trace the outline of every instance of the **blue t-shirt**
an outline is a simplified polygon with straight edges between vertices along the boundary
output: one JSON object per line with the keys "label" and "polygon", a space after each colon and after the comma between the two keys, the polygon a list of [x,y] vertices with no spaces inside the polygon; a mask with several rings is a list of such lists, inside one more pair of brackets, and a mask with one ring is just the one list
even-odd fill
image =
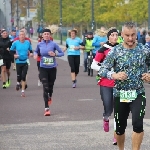
{"label": "blue t-shirt", "polygon": [[12,51],[16,51],[16,54],[20,56],[16,59],[15,60],[16,63],[27,63],[28,55],[29,51],[33,50],[32,49],[30,42],[27,40],[26,39],[23,43],[18,40],[14,42],[13,43],[10,49]]}
{"label": "blue t-shirt", "polygon": [[92,46],[95,46],[95,50],[94,48],[93,53],[96,53],[101,47],[100,43],[102,42],[106,43],[104,42],[107,42],[107,37],[105,36],[106,37],[101,37],[97,35],[95,35],[93,39]]}
{"label": "blue t-shirt", "polygon": [[79,37],[77,37],[73,39],[71,38],[67,38],[66,43],[67,46],[68,44],[67,53],[69,55],[80,55],[80,49],[76,50],[75,51],[74,47],[79,47],[81,45],[82,41]]}

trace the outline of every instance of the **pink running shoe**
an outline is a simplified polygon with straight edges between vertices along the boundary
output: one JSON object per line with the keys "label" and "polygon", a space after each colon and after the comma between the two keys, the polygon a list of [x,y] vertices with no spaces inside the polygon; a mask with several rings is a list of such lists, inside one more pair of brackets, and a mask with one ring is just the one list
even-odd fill
{"label": "pink running shoe", "polygon": [[115,137],[113,139],[113,145],[117,145],[117,141]]}
{"label": "pink running shoe", "polygon": [[107,121],[103,120],[103,128],[105,132],[109,132],[109,120]]}

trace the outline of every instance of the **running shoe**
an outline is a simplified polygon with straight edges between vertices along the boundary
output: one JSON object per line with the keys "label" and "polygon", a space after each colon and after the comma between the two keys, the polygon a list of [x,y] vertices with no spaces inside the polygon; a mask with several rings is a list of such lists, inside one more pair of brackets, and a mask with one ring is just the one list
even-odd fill
{"label": "running shoe", "polygon": [[16,85],[16,89],[18,92],[21,87],[21,85],[19,84]]}
{"label": "running shoe", "polygon": [[113,145],[117,145],[117,141],[115,137],[113,139]]}
{"label": "running shoe", "polygon": [[39,79],[38,82],[38,86],[41,86],[41,83]]}
{"label": "running shoe", "polygon": [[76,88],[76,83],[73,83],[72,88]]}
{"label": "running shoe", "polygon": [[6,84],[3,84],[2,88],[3,86],[3,89],[6,89],[7,85],[6,87]]}
{"label": "running shoe", "polygon": [[105,132],[109,132],[109,120],[107,121],[103,120],[103,128]]}
{"label": "running shoe", "polygon": [[10,85],[10,80],[7,80],[6,85],[6,87],[9,87]]}
{"label": "running shoe", "polygon": [[50,116],[50,110],[48,109],[46,109],[44,113],[44,116]]}
{"label": "running shoe", "polygon": [[23,92],[21,92],[21,97],[25,97],[25,93]]}

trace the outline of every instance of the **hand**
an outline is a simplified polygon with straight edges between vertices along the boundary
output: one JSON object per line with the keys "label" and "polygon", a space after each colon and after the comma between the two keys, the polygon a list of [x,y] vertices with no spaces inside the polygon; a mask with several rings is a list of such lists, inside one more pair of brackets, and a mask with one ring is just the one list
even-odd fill
{"label": "hand", "polygon": [[127,74],[124,72],[120,72],[112,74],[112,78],[115,80],[121,80],[122,81],[127,79]]}
{"label": "hand", "polygon": [[37,59],[37,55],[34,55],[34,59]]}
{"label": "hand", "polygon": [[81,48],[76,46],[74,48],[75,50],[79,50]]}
{"label": "hand", "polygon": [[142,80],[144,80],[146,82],[150,82],[150,73],[145,73],[143,74],[142,75]]}
{"label": "hand", "polygon": [[54,57],[55,55],[56,57],[56,53],[52,52],[54,51],[49,51],[48,53],[49,55]]}
{"label": "hand", "polygon": [[11,49],[7,48],[8,51],[11,51],[9,50]]}
{"label": "hand", "polygon": [[20,56],[16,54],[15,53],[14,58],[18,58]]}
{"label": "hand", "polygon": [[65,49],[64,47],[62,51],[65,52],[67,50],[66,46]]}
{"label": "hand", "polygon": [[28,56],[33,57],[33,53],[29,53],[31,54]]}
{"label": "hand", "polygon": [[102,46],[106,43],[103,42],[101,42],[100,45]]}

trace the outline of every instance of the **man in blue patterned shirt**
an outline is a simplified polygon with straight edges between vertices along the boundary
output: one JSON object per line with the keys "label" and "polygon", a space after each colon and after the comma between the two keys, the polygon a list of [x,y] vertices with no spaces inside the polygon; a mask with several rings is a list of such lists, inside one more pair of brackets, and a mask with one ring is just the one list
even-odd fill
{"label": "man in blue patterned shirt", "polygon": [[144,67],[145,63],[150,57],[150,49],[146,46],[136,43],[136,37],[137,33],[135,24],[131,22],[124,23],[122,30],[122,35],[124,42],[114,47],[107,56],[103,63],[102,63],[101,67],[99,71],[99,75],[103,77],[107,77],[109,79],[115,79],[114,96],[114,115],[116,123],[116,134],[117,144],[120,150],[124,150],[125,131],[127,124],[127,120],[131,110],[132,116],[133,133],[132,136],[132,150],[139,150],[141,145],[144,133],[143,126],[143,119],[145,114],[146,98],[145,96],[144,81],[150,82],[150,74],[144,72]]}

